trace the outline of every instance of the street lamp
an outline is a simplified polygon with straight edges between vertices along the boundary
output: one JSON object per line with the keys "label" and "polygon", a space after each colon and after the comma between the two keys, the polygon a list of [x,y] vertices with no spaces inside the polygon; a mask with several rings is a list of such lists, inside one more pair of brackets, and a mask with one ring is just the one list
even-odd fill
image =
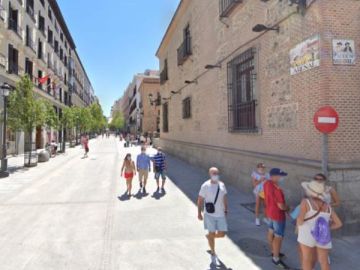
{"label": "street lamp", "polygon": [[1,166],[0,173],[0,178],[4,178],[9,176],[9,172],[7,170],[7,152],[6,139],[6,135],[7,127],[6,129],[7,115],[7,104],[8,98],[11,88],[9,84],[8,83],[4,83],[0,88],[1,88],[1,95],[3,96],[4,104],[4,110],[3,115],[4,113],[3,121],[4,125],[3,123],[2,152]]}
{"label": "street lamp", "polygon": [[260,32],[267,31],[271,30],[276,31],[279,33],[280,28],[279,26],[271,27],[266,26],[262,24],[257,24],[257,25],[253,27],[252,31],[255,32]]}

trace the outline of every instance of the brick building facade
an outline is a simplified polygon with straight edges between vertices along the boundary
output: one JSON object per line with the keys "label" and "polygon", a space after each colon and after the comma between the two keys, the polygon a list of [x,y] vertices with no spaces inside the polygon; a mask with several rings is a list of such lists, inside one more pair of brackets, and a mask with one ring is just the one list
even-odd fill
{"label": "brick building facade", "polygon": [[[290,5],[288,1],[260,1],[254,0],[234,1],[182,0],[157,51],[162,77],[161,94],[163,98],[161,116],[162,128],[160,144],[168,151],[204,167],[216,165],[221,168],[224,180],[231,182],[244,189],[251,190],[250,174],[257,162],[262,161],[270,167],[277,166],[289,171],[290,175],[285,185],[286,194],[291,204],[297,204],[301,195],[300,182],[311,179],[313,175],[321,170],[321,135],[313,126],[313,115],[322,105],[332,105],[340,115],[340,126],[329,138],[330,182],[339,192],[343,202],[339,211],[346,225],[343,232],[359,231],[360,211],[357,206],[360,201],[360,145],[359,141],[360,125],[360,92],[359,65],[355,52],[359,50],[360,39],[358,11],[360,7],[360,1],[310,0],[304,9],[296,4]],[[259,24],[279,28],[279,31],[254,32],[253,27]]]}

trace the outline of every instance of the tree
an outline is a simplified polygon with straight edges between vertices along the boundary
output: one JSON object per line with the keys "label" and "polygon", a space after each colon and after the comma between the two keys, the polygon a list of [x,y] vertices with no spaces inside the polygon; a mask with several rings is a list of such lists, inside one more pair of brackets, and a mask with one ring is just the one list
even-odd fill
{"label": "tree", "polygon": [[[63,138],[63,143],[62,147],[63,147],[62,151],[65,152],[65,146],[67,138],[66,139],[67,134],[67,130],[73,130],[71,129],[75,128],[75,114],[73,107],[67,107],[63,109],[63,112],[61,120],[61,125],[63,130],[65,130]],[[71,139],[70,144],[71,146],[72,141]]]}
{"label": "tree", "polygon": [[103,112],[101,106],[97,103],[93,103],[89,108],[92,118],[91,125],[92,123],[91,131],[95,132],[99,132],[100,130],[104,129],[106,125],[106,120],[104,124],[104,117]]}
{"label": "tree", "polygon": [[9,111],[8,116],[9,126],[14,130],[19,131],[23,131],[28,137],[29,145],[28,149],[24,149],[29,151],[28,160],[27,166],[31,166],[31,158],[33,150],[32,144],[33,136],[33,132],[36,127],[45,125],[46,124],[51,124],[51,119],[46,117],[47,109],[46,111],[47,106],[43,100],[35,98],[33,90],[34,86],[30,78],[26,75],[20,79],[16,86],[16,90],[12,91],[9,97]]}
{"label": "tree", "polygon": [[122,113],[120,112],[116,112],[110,124],[110,128],[112,129],[119,130],[123,128],[125,124],[125,121]]}

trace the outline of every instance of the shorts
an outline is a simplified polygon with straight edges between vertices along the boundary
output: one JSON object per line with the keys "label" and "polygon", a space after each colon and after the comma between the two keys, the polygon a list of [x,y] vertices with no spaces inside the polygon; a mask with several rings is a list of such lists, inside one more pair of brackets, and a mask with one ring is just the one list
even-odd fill
{"label": "shorts", "polygon": [[143,179],[147,180],[148,176],[148,170],[144,169],[140,169],[138,173],[139,173],[139,180],[141,181]]}
{"label": "shorts", "polygon": [[158,180],[159,180],[160,176],[162,176],[160,177],[164,180],[166,180],[166,175],[164,171],[156,171],[155,174],[155,179]]}
{"label": "shorts", "polygon": [[270,219],[269,220],[268,224],[269,230],[273,232],[275,236],[280,237],[282,237],[281,238],[285,236],[285,233],[286,221],[277,221]]}
{"label": "shorts", "polygon": [[125,171],[124,177],[125,179],[129,179],[133,178],[134,174],[132,172],[130,173],[126,173]]}
{"label": "shorts", "polygon": [[214,217],[209,215],[205,213],[204,216],[204,229],[212,233],[217,232],[227,232],[228,230],[227,221],[225,216],[223,217]]}

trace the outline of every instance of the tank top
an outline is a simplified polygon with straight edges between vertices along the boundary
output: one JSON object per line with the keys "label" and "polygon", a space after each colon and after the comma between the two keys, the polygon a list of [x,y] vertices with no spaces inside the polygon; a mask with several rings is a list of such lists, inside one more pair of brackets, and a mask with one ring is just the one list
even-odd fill
{"label": "tank top", "polygon": [[[309,220],[305,221],[304,222],[303,224],[299,226],[299,232],[298,239],[299,237],[299,242],[304,243],[316,242],[311,233],[311,231],[315,228],[316,222],[316,221],[319,217],[323,217],[329,223],[332,210],[330,206],[328,206],[328,208],[326,212],[321,211],[317,216]],[[309,218],[315,215],[318,211],[319,210],[314,209],[312,204],[309,199],[305,199],[309,207],[309,211],[305,214],[305,218],[303,219]],[[329,245],[331,246],[331,242]]]}

